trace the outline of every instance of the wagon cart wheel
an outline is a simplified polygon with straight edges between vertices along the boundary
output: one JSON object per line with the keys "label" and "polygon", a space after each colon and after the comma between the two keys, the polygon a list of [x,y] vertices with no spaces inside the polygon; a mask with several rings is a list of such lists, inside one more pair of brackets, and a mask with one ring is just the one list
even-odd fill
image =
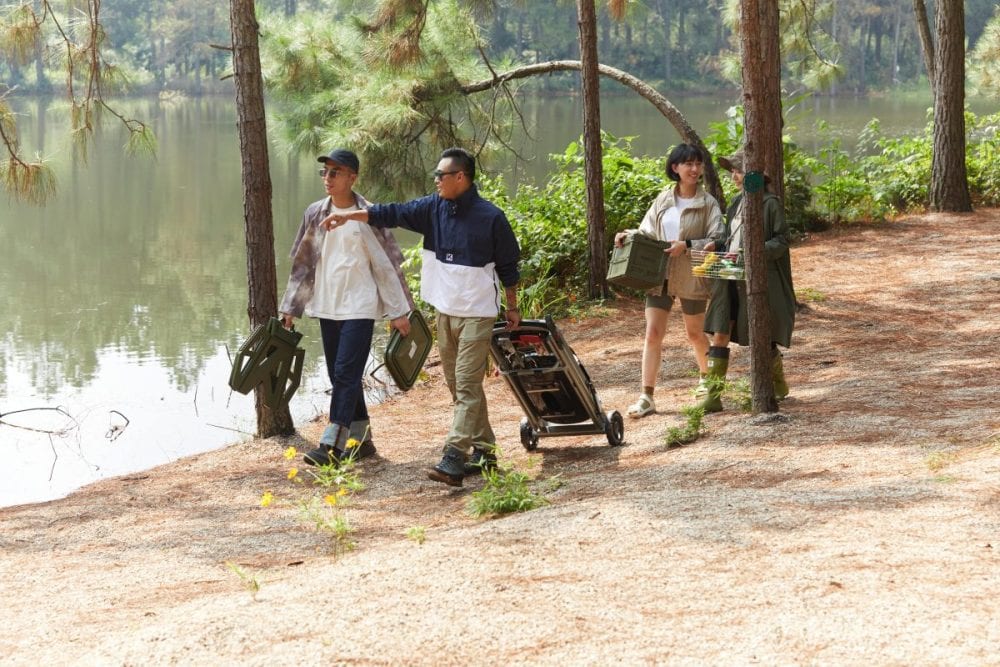
{"label": "wagon cart wheel", "polygon": [[624,422],[622,416],[617,410],[608,414],[605,426],[605,431],[608,441],[611,446],[621,446],[624,442]]}
{"label": "wagon cart wheel", "polygon": [[539,440],[538,436],[534,432],[526,417],[523,417],[520,422],[520,435],[521,443],[527,451],[533,451],[537,448]]}

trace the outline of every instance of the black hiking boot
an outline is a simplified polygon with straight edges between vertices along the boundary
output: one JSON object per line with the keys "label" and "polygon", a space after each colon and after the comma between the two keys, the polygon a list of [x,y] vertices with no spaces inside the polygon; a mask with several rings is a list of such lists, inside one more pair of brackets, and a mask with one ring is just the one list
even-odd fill
{"label": "black hiking boot", "polygon": [[355,462],[374,456],[377,450],[371,440],[361,443],[354,447],[348,447],[344,443],[344,449],[323,444],[303,456],[304,462],[316,466],[326,466],[332,463],[339,465],[348,460]]}
{"label": "black hiking boot", "polygon": [[322,466],[328,466],[338,461],[335,450],[328,445],[321,444],[319,447],[310,451],[303,455],[304,462],[310,465],[319,467]]}
{"label": "black hiking boot", "polygon": [[338,448],[334,450],[334,455],[340,463],[341,462],[350,459],[356,462],[375,455],[377,450],[371,439],[361,442],[353,447],[348,446],[353,441],[344,444],[344,449]]}
{"label": "black hiking boot", "polygon": [[435,466],[427,470],[428,478],[434,481],[441,482],[450,486],[459,487],[463,486],[463,479],[465,475],[465,469],[466,457],[464,453],[452,447],[448,447],[440,462]]}
{"label": "black hiking boot", "polygon": [[320,439],[318,447],[303,455],[304,463],[315,466],[328,466],[334,463],[339,464],[340,458],[344,452],[343,448],[346,443],[349,431],[341,425],[333,423],[327,426]]}
{"label": "black hiking boot", "polygon": [[464,472],[465,476],[479,474],[497,468],[497,458],[495,452],[491,449],[481,449],[476,447],[468,461],[464,465]]}

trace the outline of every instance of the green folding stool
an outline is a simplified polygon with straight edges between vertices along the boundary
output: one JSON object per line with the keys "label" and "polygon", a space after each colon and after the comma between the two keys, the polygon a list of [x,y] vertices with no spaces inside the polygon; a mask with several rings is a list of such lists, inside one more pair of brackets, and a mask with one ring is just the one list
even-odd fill
{"label": "green folding stool", "polygon": [[240,347],[234,360],[229,384],[232,389],[242,394],[247,394],[260,384],[264,387],[264,403],[273,411],[286,407],[300,384],[305,349],[297,347],[303,334],[285,328],[277,318],[271,317],[268,322],[257,327],[251,335]]}

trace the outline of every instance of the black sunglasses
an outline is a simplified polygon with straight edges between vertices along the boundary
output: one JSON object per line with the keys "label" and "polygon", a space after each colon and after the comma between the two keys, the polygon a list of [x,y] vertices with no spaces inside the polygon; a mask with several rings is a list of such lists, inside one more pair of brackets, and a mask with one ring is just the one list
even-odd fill
{"label": "black sunglasses", "polygon": [[328,176],[335,179],[339,174],[348,174],[353,173],[347,170],[339,169],[319,169],[317,174],[324,178]]}

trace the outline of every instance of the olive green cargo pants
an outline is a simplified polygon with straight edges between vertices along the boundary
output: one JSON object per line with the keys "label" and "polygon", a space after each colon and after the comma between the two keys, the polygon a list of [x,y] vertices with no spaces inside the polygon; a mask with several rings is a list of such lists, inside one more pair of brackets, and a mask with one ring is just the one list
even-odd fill
{"label": "olive green cargo pants", "polygon": [[470,455],[474,446],[483,448],[495,445],[495,435],[489,423],[487,405],[483,384],[487,368],[491,334],[496,318],[460,317],[438,313],[437,318],[438,347],[445,378],[453,399],[454,407],[451,429],[445,441],[445,448],[450,446]]}

